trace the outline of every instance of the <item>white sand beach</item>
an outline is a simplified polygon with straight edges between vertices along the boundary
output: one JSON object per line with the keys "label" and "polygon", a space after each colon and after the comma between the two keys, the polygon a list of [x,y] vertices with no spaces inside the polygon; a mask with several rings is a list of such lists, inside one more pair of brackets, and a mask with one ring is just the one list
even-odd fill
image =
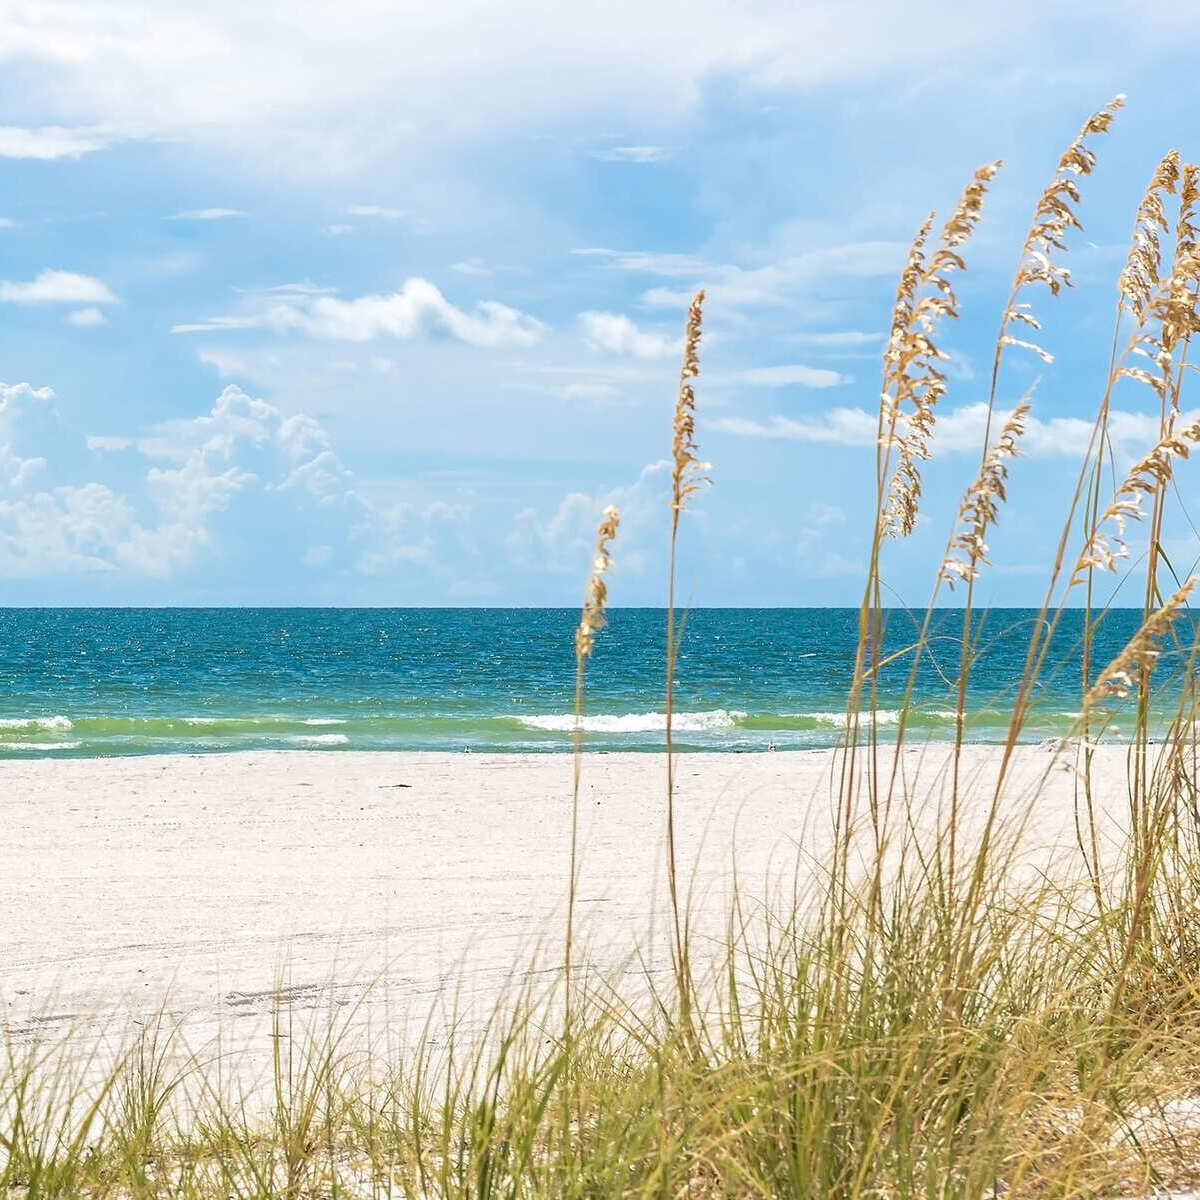
{"label": "white sand beach", "polygon": [[[559,963],[567,875],[572,765],[569,756],[268,752],[220,755],[17,761],[0,763],[4,832],[0,842],[0,1011],[10,1034],[114,1031],[163,1010],[181,1022],[193,1047],[216,1037],[258,1037],[279,991],[301,1008],[337,1004],[370,1025],[409,1032],[425,1019],[438,996],[457,988],[463,1006],[492,1003],[509,977],[526,969],[542,944],[548,971]],[[720,932],[734,876],[747,897],[791,884],[799,855],[819,861],[830,845],[830,751],[684,756],[677,767],[681,874],[691,882],[699,958],[705,932]],[[590,968],[614,970],[639,946],[652,970],[666,966],[665,952],[650,936],[663,907],[664,760],[660,754],[590,754],[584,761],[579,919]],[[1044,774],[1030,835],[1036,845],[1070,852],[1075,778],[1065,761],[1031,746],[1018,752],[1013,788],[1014,814]],[[905,767],[933,815],[944,747],[905,751]],[[1113,746],[1097,758],[1101,806],[1118,814],[1124,802],[1124,750]],[[998,758],[995,748],[967,749],[968,767],[985,781]]]}

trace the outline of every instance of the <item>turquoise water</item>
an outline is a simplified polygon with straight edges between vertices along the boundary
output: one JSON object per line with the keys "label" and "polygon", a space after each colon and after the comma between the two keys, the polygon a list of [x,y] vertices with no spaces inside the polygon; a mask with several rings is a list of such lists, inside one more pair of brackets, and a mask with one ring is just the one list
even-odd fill
{"label": "turquoise water", "polygon": [[[0,609],[4,672],[0,711],[0,756],[82,756],[256,749],[558,751],[570,749],[574,668],[572,636],[578,610],[484,609]],[[845,609],[698,610],[689,617],[678,665],[676,736],[686,749],[739,751],[829,746],[838,738],[854,654],[857,612]],[[588,671],[585,727],[591,748],[648,750],[662,747],[664,614],[657,610],[613,610]],[[969,703],[968,737],[977,741],[999,740],[1036,613],[1011,608],[986,614]],[[1056,638],[1025,739],[1035,740],[1067,730],[1079,709],[1079,613],[1067,613]],[[961,615],[940,614],[915,693],[916,737],[950,737]],[[1108,615],[1094,655],[1101,666],[1118,652],[1139,623],[1139,613],[1125,609]],[[879,723],[894,722],[908,670],[905,659],[882,672]],[[885,644],[899,650],[913,637],[913,617],[896,609],[886,615]],[[1165,652],[1156,677],[1165,680],[1180,663]]]}

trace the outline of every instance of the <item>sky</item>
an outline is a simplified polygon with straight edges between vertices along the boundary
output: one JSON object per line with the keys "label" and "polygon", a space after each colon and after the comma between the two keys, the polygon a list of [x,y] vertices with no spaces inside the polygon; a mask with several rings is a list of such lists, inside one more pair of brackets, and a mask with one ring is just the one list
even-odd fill
{"label": "sky", "polygon": [[[982,604],[1037,604],[1108,364],[1116,290],[1136,206],[1154,166],[1169,147],[1200,156],[1200,83],[1178,53],[1200,34],[1200,7],[1095,3],[1007,3],[740,3],[345,0],[0,1],[0,603],[26,605],[575,605],[602,509],[623,509],[609,590],[613,605],[659,605],[665,600],[671,424],[687,302],[707,288],[696,432],[713,481],[681,522],[681,599],[696,605],[857,605],[871,536],[880,357],[899,270],[914,232],[930,208],[945,216],[977,165],[1003,158],[958,286],[962,315],[940,335],[950,358],[917,532],[887,550],[884,569],[894,603],[924,605],[963,488],[976,471],[995,331],[1034,201],[1084,119],[1120,91],[1129,101],[1098,151],[1066,258],[1077,286],[1057,299],[1035,297],[1051,364],[1013,353],[999,383],[1002,408],[1037,381],[1032,421],[978,590]],[[1137,457],[1156,437],[1155,398],[1133,382],[1115,396],[1118,456]],[[1200,463],[1178,473],[1179,502],[1200,499]],[[1187,566],[1196,540],[1181,523],[1169,546]]]}

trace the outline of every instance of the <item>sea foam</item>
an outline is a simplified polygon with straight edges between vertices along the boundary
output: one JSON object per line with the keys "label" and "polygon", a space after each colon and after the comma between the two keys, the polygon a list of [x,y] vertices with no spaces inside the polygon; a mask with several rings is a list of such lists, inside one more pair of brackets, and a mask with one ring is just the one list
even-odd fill
{"label": "sea foam", "polygon": [[6,718],[0,719],[0,730],[29,730],[38,729],[52,731],[64,731],[69,730],[73,727],[70,719],[62,715],[56,715],[48,717],[26,718]]}
{"label": "sea foam", "polygon": [[[598,733],[624,733],[663,732],[666,727],[666,714],[661,712],[617,715],[584,715],[582,722],[583,731]],[[717,709],[712,711],[674,713],[672,725],[673,730],[679,732],[709,732],[733,729],[747,716],[744,712]],[[575,716],[571,714],[547,714],[519,718],[521,724],[529,728],[550,732],[572,732],[575,727]]]}

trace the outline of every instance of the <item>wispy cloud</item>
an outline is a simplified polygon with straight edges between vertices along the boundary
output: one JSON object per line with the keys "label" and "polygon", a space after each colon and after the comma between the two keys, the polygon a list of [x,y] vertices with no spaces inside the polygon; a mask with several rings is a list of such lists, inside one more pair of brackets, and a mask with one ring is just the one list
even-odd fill
{"label": "wispy cloud", "polygon": [[91,304],[115,304],[119,300],[102,281],[94,277],[73,272],[47,269],[42,271],[33,280],[24,282],[0,281],[0,301],[29,305],[56,303]]}
{"label": "wispy cloud", "polygon": [[884,337],[883,333],[852,330],[842,331],[812,331],[793,334],[790,340],[819,349],[838,350],[858,349],[881,344]]}
{"label": "wispy cloud", "polygon": [[245,211],[226,207],[210,207],[205,208],[186,210],[173,214],[166,219],[180,221],[215,221],[245,216]]}
{"label": "wispy cloud", "polygon": [[849,377],[831,369],[817,368],[801,364],[781,365],[746,369],[737,375],[738,381],[754,385],[774,388],[792,386],[821,389],[837,386],[850,382]]}
{"label": "wispy cloud", "polygon": [[640,164],[651,164],[663,161],[670,157],[669,151],[664,147],[655,145],[628,145],[612,147],[592,152],[592,157],[601,161]]}
{"label": "wispy cloud", "polygon": [[347,213],[354,216],[374,218],[393,221],[403,220],[410,216],[407,211],[394,207],[371,204],[352,204],[347,207]]}
{"label": "wispy cloud", "polygon": [[[775,415],[763,420],[727,416],[707,422],[708,428],[738,436],[873,448],[878,438],[877,415],[860,408],[836,407],[811,418]],[[1026,418],[1026,433],[1020,442],[1020,450],[1024,455],[1044,457],[1059,456],[1076,457],[1085,451],[1093,430],[1093,421],[1074,417],[1055,417],[1044,420],[1032,415]],[[939,452],[978,453],[988,426],[988,406],[981,402],[946,412],[935,425],[931,441]],[[1159,439],[1160,415],[1115,409],[1109,413],[1108,438],[1123,454],[1149,449]],[[1010,414],[999,410],[990,421],[993,430],[999,428]],[[1180,418],[1189,421],[1200,417],[1200,411]]]}
{"label": "wispy cloud", "polygon": [[496,301],[482,301],[471,312],[452,304],[434,284],[416,276],[407,280],[399,292],[344,299],[305,285],[293,285],[252,296],[249,311],[174,326],[172,332],[181,334],[220,331],[262,329],[277,333],[304,332],[315,338],[363,343],[383,336],[403,340],[446,337],[476,346],[532,345],[541,339],[547,326],[532,316]]}
{"label": "wispy cloud", "polygon": [[[907,248],[903,243],[887,241],[861,241],[828,245],[757,266],[710,262],[694,254],[588,247],[571,250],[574,255],[600,259],[612,268],[626,272],[690,281],[688,288],[661,286],[649,288],[641,297],[643,304],[653,308],[686,308],[697,286],[705,286],[711,304],[729,307],[781,304],[793,300],[797,291],[822,278],[877,278],[894,276]],[[855,336],[873,340],[876,335],[859,335],[855,330]]]}
{"label": "wispy cloud", "polygon": [[478,258],[453,263],[451,269],[461,275],[473,277],[490,277],[494,272],[488,265]]}
{"label": "wispy cloud", "polygon": [[120,139],[112,133],[101,128],[74,128],[58,126],[47,126],[32,128],[13,126],[0,126],[0,156],[5,158],[50,161],[66,158],[76,159],[86,154],[108,148]]}
{"label": "wispy cloud", "polygon": [[692,278],[701,276],[712,267],[701,257],[691,254],[639,250],[627,251],[601,247],[581,247],[572,249],[570,253],[575,256],[596,258],[604,261],[614,269],[631,272],[637,272],[664,277]]}
{"label": "wispy cloud", "polygon": [[70,312],[65,319],[71,325],[84,328],[102,326],[108,323],[106,315],[97,307],[90,306],[85,308]]}

